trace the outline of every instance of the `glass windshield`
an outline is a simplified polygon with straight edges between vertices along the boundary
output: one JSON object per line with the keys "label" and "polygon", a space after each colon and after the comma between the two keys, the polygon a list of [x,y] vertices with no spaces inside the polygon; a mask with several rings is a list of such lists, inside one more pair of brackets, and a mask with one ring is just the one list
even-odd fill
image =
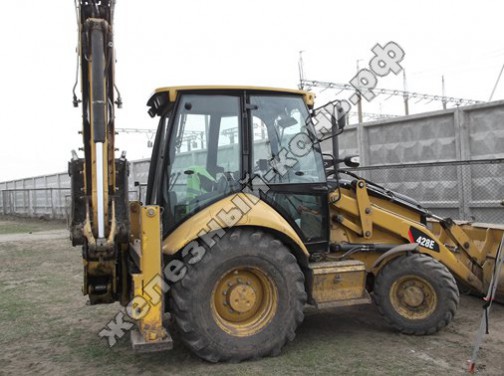
{"label": "glass windshield", "polygon": [[254,171],[263,177],[269,183],[306,183],[325,182],[325,176],[321,154],[317,149],[318,145],[313,144],[308,127],[312,125],[306,122],[310,118],[306,106],[302,98],[298,96],[286,96],[259,95],[250,97],[250,102],[253,107],[253,161]]}

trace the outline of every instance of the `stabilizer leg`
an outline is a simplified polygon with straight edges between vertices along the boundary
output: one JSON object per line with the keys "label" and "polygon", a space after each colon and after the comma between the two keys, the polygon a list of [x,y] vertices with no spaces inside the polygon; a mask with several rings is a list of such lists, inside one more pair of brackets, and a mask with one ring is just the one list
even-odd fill
{"label": "stabilizer leg", "polygon": [[162,269],[160,209],[158,206],[142,206],[137,202],[132,202],[130,206],[132,227],[132,254],[134,259],[138,260],[138,265],[140,272],[132,274],[133,288],[134,297],[128,306],[130,316],[137,320],[137,330],[132,331],[131,338],[133,349],[139,352],[148,352],[168,350],[173,347],[172,339],[163,326],[164,296],[168,287],[163,278]]}

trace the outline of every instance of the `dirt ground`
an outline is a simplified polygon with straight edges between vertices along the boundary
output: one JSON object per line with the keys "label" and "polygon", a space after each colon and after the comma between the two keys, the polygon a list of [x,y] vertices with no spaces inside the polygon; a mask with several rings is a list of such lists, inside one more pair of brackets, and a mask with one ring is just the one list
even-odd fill
{"label": "dirt ground", "polygon": [[[318,312],[308,308],[304,322],[298,329],[295,341],[287,346],[279,357],[237,364],[209,364],[192,355],[175,337],[174,349],[168,352],[149,354],[133,354],[127,337],[123,337],[115,347],[109,348],[105,340],[98,337],[98,333],[120,309],[119,305],[88,306],[81,292],[82,275],[80,249],[71,246],[63,223],[5,219],[0,218],[0,375],[44,374],[59,375],[118,375],[122,374],[219,375],[295,375],[318,374],[367,375],[454,375],[465,373],[482,312],[480,299],[463,295],[456,318],[450,326],[439,333],[426,337],[413,337],[396,333],[384,323],[374,306],[364,306],[334,309]],[[504,375],[504,305],[494,305],[491,313],[490,334],[485,337],[478,364],[478,375]]]}

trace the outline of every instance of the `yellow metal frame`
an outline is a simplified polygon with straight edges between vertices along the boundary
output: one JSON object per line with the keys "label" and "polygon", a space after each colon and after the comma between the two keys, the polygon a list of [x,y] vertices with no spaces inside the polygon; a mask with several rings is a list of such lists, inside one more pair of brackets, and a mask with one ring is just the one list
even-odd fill
{"label": "yellow metal frame", "polygon": [[[479,291],[483,291],[483,281],[471,271],[471,266],[446,247],[431,230],[409,216],[403,216],[391,208],[386,209],[376,204],[371,201],[371,214],[372,225],[389,234],[393,239],[400,240],[405,243],[411,243],[408,235],[410,228],[415,228],[436,240],[440,248],[439,252],[419,246],[420,251],[436,259],[448,267],[453,274]],[[333,202],[333,210],[336,210],[343,217],[350,216],[355,218],[359,218],[363,207],[366,207],[367,201],[363,204],[359,204],[358,200],[364,196],[361,194],[353,195],[350,191],[341,189],[342,193],[334,192],[329,195],[330,202]],[[384,266],[386,262],[380,264],[373,270],[371,270],[373,263],[377,256],[376,254],[357,253],[352,257],[359,259],[365,263],[368,270],[376,274],[380,268]],[[361,222],[360,226],[355,224],[347,228],[351,231],[355,231],[360,236],[365,233]],[[362,243],[374,244],[378,243],[375,238],[366,238],[364,237],[360,239]],[[342,241],[340,239],[331,239],[332,242]],[[344,226],[345,222],[340,220],[340,223]]]}
{"label": "yellow metal frame", "polygon": [[362,231],[362,236],[366,239],[370,239],[373,234],[373,221],[371,216],[372,212],[371,205],[367,191],[367,187],[365,181],[360,180],[357,182],[356,191],[357,202]]}
{"label": "yellow metal frame", "polygon": [[302,95],[306,104],[309,108],[313,108],[315,99],[315,95],[314,93],[302,90],[278,88],[266,87],[244,86],[240,86],[210,85],[206,86],[185,86],[163,87],[155,89],[155,94],[166,92],[168,95],[170,102],[175,102],[179,91],[219,90],[231,90],[254,91],[267,91],[277,93],[295,94]]}

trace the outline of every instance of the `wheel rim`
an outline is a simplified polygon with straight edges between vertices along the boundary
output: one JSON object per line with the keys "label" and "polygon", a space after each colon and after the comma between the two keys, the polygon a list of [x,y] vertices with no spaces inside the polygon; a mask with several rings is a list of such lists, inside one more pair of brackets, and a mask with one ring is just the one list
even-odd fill
{"label": "wheel rim", "polygon": [[223,274],[212,290],[211,306],[213,317],[220,328],[231,335],[242,337],[252,335],[262,330],[271,322],[277,311],[278,299],[278,295],[276,286],[272,279],[264,272],[256,268],[244,267],[235,268]]}
{"label": "wheel rim", "polygon": [[437,295],[434,289],[430,283],[421,277],[413,275],[408,275],[400,278],[393,283],[390,290],[390,300],[395,311],[405,318],[412,320],[420,320],[428,318],[435,310],[437,305]]}

